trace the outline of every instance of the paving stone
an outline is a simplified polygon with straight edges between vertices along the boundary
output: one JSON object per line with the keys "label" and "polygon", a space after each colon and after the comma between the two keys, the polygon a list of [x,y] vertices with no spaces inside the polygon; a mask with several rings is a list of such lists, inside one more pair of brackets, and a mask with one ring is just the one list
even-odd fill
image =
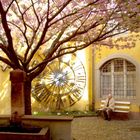
{"label": "paving stone", "polygon": [[73,122],[72,123],[72,132],[73,140],[140,140],[140,120],[114,120],[108,121],[101,119],[103,118],[97,117],[81,117],[79,118],[74,118]]}

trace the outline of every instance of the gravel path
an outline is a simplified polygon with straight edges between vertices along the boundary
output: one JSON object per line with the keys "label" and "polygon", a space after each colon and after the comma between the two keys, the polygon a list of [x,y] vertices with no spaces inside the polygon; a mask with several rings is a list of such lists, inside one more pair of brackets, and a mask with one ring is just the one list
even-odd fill
{"label": "gravel path", "polygon": [[74,119],[72,123],[72,134],[73,140],[140,140],[140,120],[129,120],[125,121],[121,120],[116,120],[106,121],[99,117],[83,117],[79,118],[74,118]]}

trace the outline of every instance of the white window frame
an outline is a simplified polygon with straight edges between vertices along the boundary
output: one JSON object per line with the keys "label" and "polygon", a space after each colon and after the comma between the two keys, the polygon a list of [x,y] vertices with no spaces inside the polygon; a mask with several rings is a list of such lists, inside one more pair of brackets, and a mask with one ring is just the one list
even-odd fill
{"label": "white window frame", "polygon": [[[115,97],[115,98],[119,98],[120,100],[120,98],[124,99],[125,98],[130,99],[134,99],[136,98],[136,68],[134,64],[127,60],[122,58],[116,58],[116,59],[112,59],[105,63],[100,67],[100,97],[102,97],[106,96],[107,92],[106,94],[102,94],[105,92],[103,90],[105,89],[104,84],[102,86],[102,81],[103,75],[111,75],[111,86],[110,86],[111,88],[109,89],[109,87],[106,87],[109,91],[110,89],[112,93]],[[115,78],[115,75],[119,74],[118,75],[122,74],[123,76],[123,85],[124,83],[123,90],[123,95],[115,95],[115,80],[114,82]],[[123,71],[119,72],[115,72],[114,69],[114,64],[115,60],[118,59],[122,60],[123,62]],[[110,63],[111,61],[111,71],[109,72],[102,72],[102,68],[105,66],[103,65],[109,62]],[[128,84],[127,81],[128,76],[126,75],[132,75],[132,77],[131,81],[135,82],[134,83],[130,83],[132,90],[132,91],[128,90],[127,85]],[[127,71],[127,63],[125,62],[128,62],[132,64],[134,66],[135,70],[135,71]],[[130,92],[131,94],[132,95],[127,95],[127,92]],[[133,95],[131,92],[133,91]]]}

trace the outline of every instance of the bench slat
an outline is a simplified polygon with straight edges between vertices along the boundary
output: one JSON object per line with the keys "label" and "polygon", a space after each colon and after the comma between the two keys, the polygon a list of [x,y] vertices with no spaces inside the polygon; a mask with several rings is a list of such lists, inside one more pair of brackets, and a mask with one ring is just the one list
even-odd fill
{"label": "bench slat", "polygon": [[115,104],[115,108],[126,109],[130,109],[130,106],[118,106],[120,105],[116,106]]}
{"label": "bench slat", "polygon": [[120,101],[115,101],[116,104],[125,104],[130,105],[132,103],[128,102]]}
{"label": "bench slat", "polygon": [[[128,106],[121,106],[117,105],[119,106],[114,106],[114,108],[121,109],[130,109],[130,107]],[[102,108],[104,105],[101,105]]]}
{"label": "bench slat", "polygon": [[[130,105],[131,103],[127,101],[115,101],[115,104],[125,104]],[[105,101],[106,100],[101,100],[101,103],[104,103]]]}
{"label": "bench slat", "polygon": [[129,111],[121,110],[114,110],[114,112],[123,113],[129,113]]}

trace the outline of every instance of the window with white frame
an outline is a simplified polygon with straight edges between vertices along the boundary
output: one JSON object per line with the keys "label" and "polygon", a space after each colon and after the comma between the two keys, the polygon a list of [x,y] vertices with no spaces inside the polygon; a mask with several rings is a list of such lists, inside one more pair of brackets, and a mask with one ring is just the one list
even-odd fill
{"label": "window with white frame", "polygon": [[107,61],[105,64],[104,63],[101,67],[100,70],[100,89],[101,97],[102,97],[106,96],[111,90],[111,92],[115,97],[116,98],[125,98],[132,99],[136,97],[136,69],[135,65],[128,61],[124,59],[118,58]]}

